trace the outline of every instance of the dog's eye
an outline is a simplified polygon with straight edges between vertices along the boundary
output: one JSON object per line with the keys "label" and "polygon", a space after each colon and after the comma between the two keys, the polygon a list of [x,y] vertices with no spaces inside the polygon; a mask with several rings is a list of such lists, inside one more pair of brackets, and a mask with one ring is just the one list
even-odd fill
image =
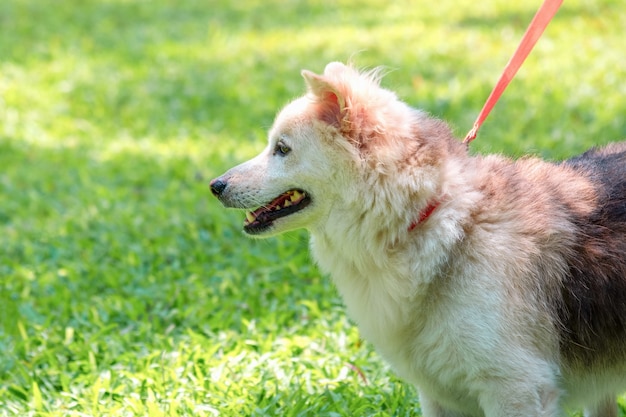
{"label": "dog's eye", "polygon": [[277,143],[275,147],[274,152],[275,156],[277,154],[281,156],[285,156],[289,153],[291,152],[291,148],[280,141],[279,143]]}

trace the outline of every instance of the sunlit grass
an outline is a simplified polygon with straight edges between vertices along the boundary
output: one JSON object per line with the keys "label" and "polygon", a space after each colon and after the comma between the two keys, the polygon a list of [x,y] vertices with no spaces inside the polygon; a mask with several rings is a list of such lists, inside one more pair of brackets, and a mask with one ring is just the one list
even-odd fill
{"label": "sunlit grass", "polygon": [[[378,0],[225,2],[112,0],[98,1],[7,0],[0,5],[0,415],[31,416],[99,415],[108,416],[318,415],[418,416],[420,411],[413,388],[395,378],[346,317],[341,302],[327,277],[322,277],[308,258],[306,234],[299,232],[266,241],[249,241],[240,234],[242,215],[226,211],[208,196],[208,179],[261,150],[275,111],[303,91],[300,69],[320,71],[329,60],[351,60],[361,67],[385,66],[388,74],[383,83],[406,101],[449,121],[460,137],[466,133],[540,2],[483,1],[393,2]],[[620,0],[591,2],[567,0],[472,146],[474,152],[493,151],[516,155],[532,152],[551,158],[567,157],[590,146],[626,137],[626,65],[622,37],[626,19]]]}

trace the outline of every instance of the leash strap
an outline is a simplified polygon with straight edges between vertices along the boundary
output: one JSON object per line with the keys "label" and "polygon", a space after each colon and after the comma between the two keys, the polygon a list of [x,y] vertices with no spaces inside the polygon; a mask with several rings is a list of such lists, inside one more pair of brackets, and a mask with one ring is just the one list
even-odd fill
{"label": "leash strap", "polygon": [[479,129],[482,124],[526,58],[561,5],[564,0],[545,0],[535,15],[527,29],[517,49],[507,64],[500,78],[488,98],[474,123],[473,127],[462,142],[467,145],[476,138]]}

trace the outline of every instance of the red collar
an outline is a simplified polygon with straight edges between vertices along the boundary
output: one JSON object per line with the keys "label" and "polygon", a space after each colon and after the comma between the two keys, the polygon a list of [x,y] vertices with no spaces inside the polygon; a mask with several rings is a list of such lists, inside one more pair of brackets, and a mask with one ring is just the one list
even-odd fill
{"label": "red collar", "polygon": [[420,224],[427,220],[432,214],[441,204],[441,198],[436,200],[432,200],[419,214],[418,219],[414,221],[409,225],[408,230],[409,232],[416,228]]}

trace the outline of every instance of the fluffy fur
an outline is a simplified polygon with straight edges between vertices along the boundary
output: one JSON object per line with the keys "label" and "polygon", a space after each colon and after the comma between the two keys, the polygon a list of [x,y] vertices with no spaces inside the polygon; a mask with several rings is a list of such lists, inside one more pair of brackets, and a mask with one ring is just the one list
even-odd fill
{"label": "fluffy fur", "polygon": [[[560,164],[530,158],[513,161],[501,156],[469,156],[464,145],[455,140],[444,123],[406,105],[391,92],[380,87],[378,72],[362,73],[338,63],[330,63],[322,75],[302,71],[309,92],[280,111],[269,134],[269,145],[259,156],[232,169],[211,183],[212,190],[226,206],[250,210],[244,229],[249,234],[264,237],[297,228],[310,230],[312,254],[322,269],[331,275],[361,333],[404,379],[417,385],[425,417],[485,416],[562,416],[564,409],[586,407],[588,417],[616,417],[615,396],[626,389],[626,142],[594,150]],[[415,223],[435,201],[437,207],[420,222]]]}

